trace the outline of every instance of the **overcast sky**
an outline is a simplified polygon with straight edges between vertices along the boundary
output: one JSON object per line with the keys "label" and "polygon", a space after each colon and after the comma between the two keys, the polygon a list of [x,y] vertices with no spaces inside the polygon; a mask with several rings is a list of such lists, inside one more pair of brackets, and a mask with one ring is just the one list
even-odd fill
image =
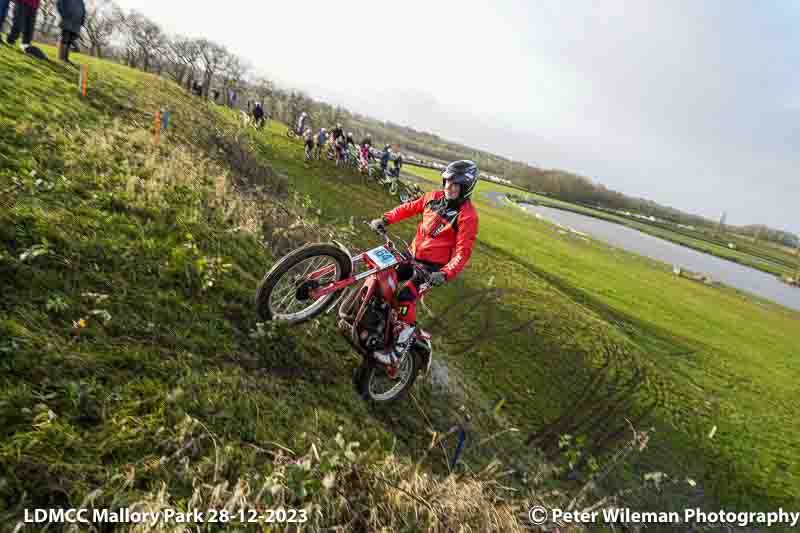
{"label": "overcast sky", "polygon": [[306,90],[309,94],[378,118],[395,121],[542,167],[571,170],[619,191],[716,219],[725,211],[731,224],[763,223],[800,234],[800,1],[556,0],[544,2],[525,0],[280,1],[201,2],[185,0],[118,0],[124,8],[140,10],[171,32],[207,37],[230,47],[264,75]]}

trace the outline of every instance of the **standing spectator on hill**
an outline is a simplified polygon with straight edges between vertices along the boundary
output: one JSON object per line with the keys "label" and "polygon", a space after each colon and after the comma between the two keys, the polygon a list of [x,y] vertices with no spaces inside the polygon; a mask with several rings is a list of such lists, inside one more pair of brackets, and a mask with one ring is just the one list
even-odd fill
{"label": "standing spectator on hill", "polygon": [[395,159],[394,160],[394,169],[396,174],[399,178],[401,168],[403,164],[403,160],[402,153],[398,152]]}
{"label": "standing spectator on hill", "polygon": [[259,129],[263,127],[264,123],[264,118],[265,114],[260,102],[256,102],[252,112],[256,126]]}
{"label": "standing spectator on hill", "polygon": [[11,30],[7,38],[8,45],[14,46],[21,33],[22,37],[21,47],[24,51],[29,54],[40,59],[47,59],[42,51],[31,44],[32,42],[40,0],[15,0],[15,10]]}
{"label": "standing spectator on hill", "polygon": [[57,0],[57,9],[61,17],[61,26],[62,32],[61,41],[59,47],[59,60],[72,64],[69,58],[70,50],[79,36],[80,32],[85,20],[86,12],[85,5],[83,0]]}
{"label": "standing spectator on hill", "polygon": [[[7,15],[10,2],[10,0],[0,0],[0,31],[1,33]],[[0,46],[5,43],[0,35]]]}

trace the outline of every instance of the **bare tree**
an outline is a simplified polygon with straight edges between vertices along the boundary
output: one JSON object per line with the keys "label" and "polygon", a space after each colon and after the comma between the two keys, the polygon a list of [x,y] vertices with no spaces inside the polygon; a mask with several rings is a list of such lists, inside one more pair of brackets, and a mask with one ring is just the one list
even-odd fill
{"label": "bare tree", "polygon": [[196,78],[200,56],[200,49],[196,39],[178,36],[168,42],[165,54],[170,64],[168,70],[168,74],[179,84],[183,86],[189,87],[192,81]]}
{"label": "bare tree", "polygon": [[103,51],[109,46],[111,39],[118,27],[120,21],[117,15],[118,11],[111,0],[89,0],[86,5],[86,16],[84,26],[84,31],[90,50],[90,54],[97,57],[103,57]]}
{"label": "bare tree", "polygon": [[157,64],[166,47],[167,39],[159,26],[154,22],[136,11],[126,14],[117,8],[117,13],[125,39],[125,49],[126,59],[131,66],[140,66],[142,70],[149,71],[151,66]]}
{"label": "bare tree", "polygon": [[267,105],[267,101],[272,98],[275,90],[274,82],[260,76],[253,84],[253,89],[258,99],[263,105]]}
{"label": "bare tree", "polygon": [[58,17],[55,0],[41,0],[37,13],[37,30],[40,35],[52,36],[56,34],[55,28]]}
{"label": "bare tree", "polygon": [[206,39],[201,39],[197,41],[200,63],[204,71],[203,77],[204,81],[203,86],[203,94],[208,97],[213,79],[223,69],[230,54],[224,47]]}
{"label": "bare tree", "polygon": [[[246,74],[249,70],[249,66],[238,56],[229,53],[226,58],[224,64],[220,70],[220,76],[223,87],[227,90],[232,89],[238,91]],[[228,105],[232,105],[230,101]]]}

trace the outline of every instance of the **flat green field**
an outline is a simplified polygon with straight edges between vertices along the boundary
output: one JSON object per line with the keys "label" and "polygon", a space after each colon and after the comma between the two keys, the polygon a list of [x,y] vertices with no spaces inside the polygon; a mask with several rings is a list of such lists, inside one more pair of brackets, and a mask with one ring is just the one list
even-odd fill
{"label": "flat green field", "polygon": [[[796,502],[798,497],[797,441],[800,425],[792,413],[799,406],[796,393],[800,362],[796,356],[800,314],[728,288],[713,288],[674,276],[667,265],[594,242],[587,242],[555,232],[555,227],[508,207],[500,207],[484,198],[481,193],[493,191],[507,193],[512,189],[483,180],[475,193],[480,215],[480,242],[507,254],[515,265],[524,265],[525,273],[506,280],[506,284],[523,286],[542,277],[632,345],[637,356],[653,366],[665,399],[659,411],[667,425],[659,438],[676,441],[673,449],[688,465],[694,462],[693,454],[701,453],[714,461],[708,464],[708,479],[714,479],[726,502],[751,503],[771,501]],[[439,183],[438,172],[408,165],[404,170]],[[552,315],[546,327],[556,327],[560,320]],[[553,353],[551,364],[559,365],[560,356]],[[536,411],[523,402],[523,410]],[[498,367],[495,376],[504,374]],[[715,426],[713,438],[707,438]]]}
{"label": "flat green field", "polygon": [[[473,414],[474,437],[465,447],[464,463],[475,470],[495,457],[524,469],[532,444],[557,457],[559,435],[585,436],[591,452],[601,457],[628,437],[628,423],[656,429],[640,467],[698,479],[708,504],[723,503],[730,509],[759,510],[793,504],[800,499],[797,332],[799,314],[724,288],[713,288],[673,276],[664,265],[596,243],[559,235],[550,225],[480,198],[495,185],[481,183],[476,197],[481,229],[469,268],[457,280],[427,297],[422,326],[433,332],[436,357],[449,365],[455,390],[443,397],[420,383],[409,400],[387,409],[368,406],[356,397],[349,379],[357,360],[327,317],[292,330],[258,326],[251,299],[259,280],[279,256],[303,242],[338,238],[357,250],[378,242],[361,224],[396,205],[381,189],[324,161],[304,164],[301,144],[287,139],[284,126],[273,122],[263,133],[241,127],[237,113],[191,97],[170,82],[117,65],[77,55],[92,66],[89,99],[77,96],[75,69],[36,61],[0,47],[0,276],[0,477],[0,517],[16,516],[23,506],[78,506],[92,493],[105,505],[157,497],[163,482],[171,502],[187,502],[196,488],[272,470],[272,451],[304,448],[311,437],[331,440],[338,434],[441,470],[427,453],[432,428],[444,432],[459,418],[462,405]],[[152,113],[164,105],[171,109],[171,127],[154,146]],[[505,426],[486,414],[502,398],[502,419],[520,431],[488,442],[482,438]],[[397,225],[406,238],[413,234],[414,220]]]}

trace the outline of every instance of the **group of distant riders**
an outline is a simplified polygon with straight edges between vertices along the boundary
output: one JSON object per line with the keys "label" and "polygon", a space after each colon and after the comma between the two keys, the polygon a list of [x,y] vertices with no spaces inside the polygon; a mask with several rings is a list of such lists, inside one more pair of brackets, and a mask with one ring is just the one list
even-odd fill
{"label": "group of distant riders", "polygon": [[[390,145],[386,143],[378,159],[373,153],[372,141],[368,136],[356,145],[352,132],[345,132],[341,123],[337,123],[335,127],[329,131],[322,127],[315,133],[307,124],[309,117],[304,111],[298,118],[294,128],[294,133],[303,137],[305,145],[305,152],[306,160],[319,159],[325,154],[330,158],[335,160],[337,166],[345,166],[348,162],[348,157],[357,157],[359,169],[366,172],[372,160],[379,160],[381,172],[389,176],[398,177],[403,163],[403,159],[401,153],[393,154]],[[389,163],[392,159],[394,155],[394,168],[389,169]],[[326,153],[325,149],[326,145],[328,149]]]}
{"label": "group of distant riders", "polygon": [[[340,122],[329,131],[321,127],[315,134],[308,124],[310,118],[306,112],[302,112],[289,132],[290,136],[302,136],[304,140],[306,160],[321,159],[324,155],[331,159],[335,160],[337,166],[343,166],[352,161],[362,172],[368,173],[371,161],[379,161],[379,167],[382,174],[395,178],[399,177],[403,162],[403,157],[399,152],[393,153],[389,144],[385,145],[382,152],[378,152],[379,158],[373,152],[371,139],[367,137],[357,145],[351,132],[345,132]],[[267,116],[260,102],[256,102],[251,109],[252,121],[256,128],[260,129],[264,126]],[[389,164],[392,159],[394,163],[393,168],[389,168]]]}

